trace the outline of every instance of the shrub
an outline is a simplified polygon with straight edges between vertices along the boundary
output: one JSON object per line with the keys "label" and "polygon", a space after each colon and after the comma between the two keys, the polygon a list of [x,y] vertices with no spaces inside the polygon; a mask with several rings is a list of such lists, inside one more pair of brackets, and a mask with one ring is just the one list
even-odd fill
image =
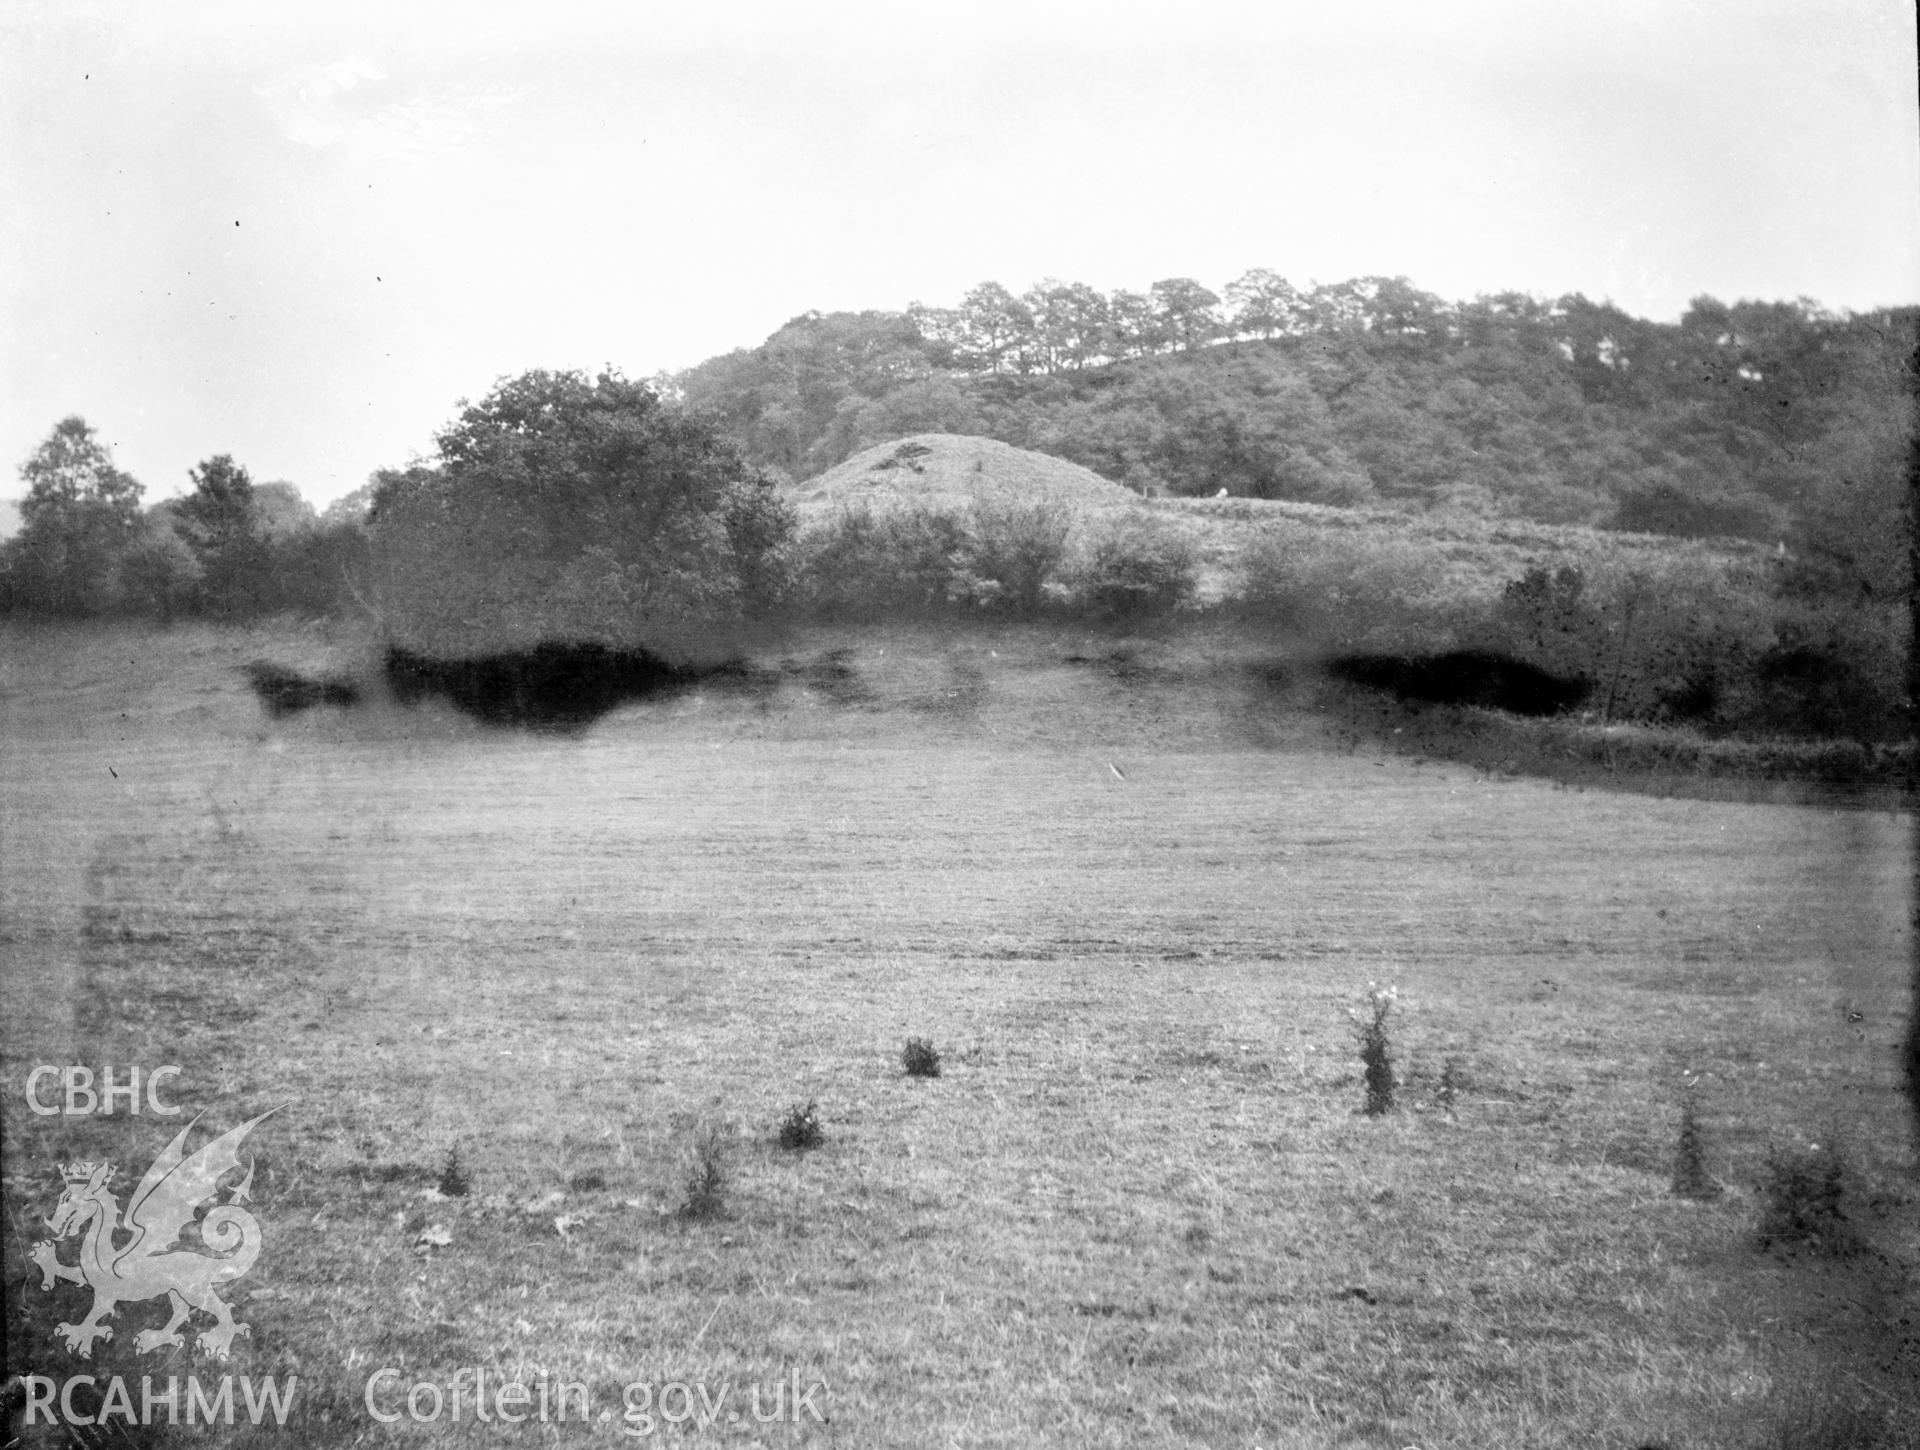
{"label": "shrub", "polygon": [[1577,672],[1592,663],[1593,641],[1602,628],[1588,594],[1586,573],[1577,565],[1562,565],[1554,569],[1536,565],[1505,585],[1493,614],[1492,627],[1504,637],[1499,641],[1520,657],[1549,670],[1558,666]]}
{"label": "shrub", "polygon": [[1074,516],[1059,505],[980,502],[972,508],[952,587],[956,597],[1015,615],[1030,616],[1039,611],[1045,599],[1045,587],[1057,571],[1065,554]]}
{"label": "shrub", "polygon": [[1820,1256],[1834,1258],[1853,1257],[1864,1250],[1864,1241],[1843,1210],[1847,1172],[1841,1153],[1831,1143],[1802,1151],[1770,1152],[1767,1160],[1761,1221],[1757,1233],[1757,1246],[1764,1250],[1775,1246],[1806,1247]]}
{"label": "shrub", "polygon": [[1620,500],[1613,518],[1605,527],[1623,531],[1691,537],[1727,536],[1761,540],[1777,539],[1786,527],[1785,510],[1764,498],[1744,497],[1726,491],[1688,492],[1664,481],[1629,490]]}
{"label": "shrub", "polygon": [[1734,723],[1752,732],[1884,742],[1905,737],[1910,731],[1905,694],[1905,623],[1900,611],[1871,607],[1789,605],[1781,607],[1772,640],[1753,663],[1751,691]]}
{"label": "shrub", "polygon": [[777,1140],[783,1149],[798,1151],[809,1150],[819,1146],[824,1138],[814,1102],[810,1101],[803,1106],[797,1104],[789,1107],[777,1130]]}
{"label": "shrub", "polygon": [[437,1187],[440,1194],[448,1198],[466,1197],[470,1194],[472,1186],[471,1175],[462,1158],[457,1144],[450,1146],[443,1163]]}
{"label": "shrub", "polygon": [[1480,636],[1486,645],[1563,676],[1584,678],[1593,684],[1588,706],[1608,722],[1686,723],[1708,731],[1728,730],[1752,716],[1753,664],[1771,636],[1773,610],[1764,580],[1748,569],[1696,557],[1627,569],[1535,566],[1506,585]]}
{"label": "shrub", "polygon": [[903,1049],[901,1058],[904,1069],[908,1075],[913,1077],[936,1078],[941,1075],[941,1056],[930,1041],[917,1037],[909,1037]]}
{"label": "shrub", "polygon": [[959,513],[936,509],[879,509],[855,504],[803,536],[798,546],[797,589],[806,610],[820,619],[854,621],[938,613],[950,606],[954,578],[968,547],[967,523]]}
{"label": "shrub", "polygon": [[731,1176],[728,1160],[729,1134],[721,1124],[708,1124],[696,1134],[684,1164],[682,1200],[678,1212],[681,1219],[693,1221],[712,1219],[724,1215]]}
{"label": "shrub", "polygon": [[1394,1107],[1395,1084],[1387,1019],[1397,996],[1397,989],[1369,984],[1366,1015],[1356,1018],[1366,1096],[1364,1110],[1368,1116],[1385,1115]]}
{"label": "shrub", "polygon": [[1097,617],[1116,622],[1132,622],[1168,615],[1191,604],[1198,590],[1199,554],[1191,539],[1176,530],[1145,520],[1129,520],[1106,528],[1093,539],[1072,583],[1073,594],[1080,605]]}
{"label": "shrub", "polygon": [[143,520],[142,529],[121,560],[119,574],[121,601],[124,607],[165,621],[189,610],[199,592],[202,571],[191,550],[165,520],[149,515]]}
{"label": "shrub", "polygon": [[1451,640],[1462,602],[1447,596],[1444,558],[1436,548],[1409,540],[1378,535],[1311,536],[1274,529],[1254,541],[1241,555],[1238,603],[1244,613],[1315,644],[1328,648],[1413,651],[1443,646]]}

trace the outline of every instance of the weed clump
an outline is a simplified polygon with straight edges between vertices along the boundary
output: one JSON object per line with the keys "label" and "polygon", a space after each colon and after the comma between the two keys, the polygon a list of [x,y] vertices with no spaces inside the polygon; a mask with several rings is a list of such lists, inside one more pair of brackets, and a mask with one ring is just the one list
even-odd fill
{"label": "weed clump", "polygon": [[777,1139],[781,1148],[792,1151],[803,1151],[818,1147],[823,1140],[823,1132],[817,1115],[815,1102],[810,1101],[803,1106],[796,1104],[789,1107],[777,1130]]}
{"label": "weed clump", "polygon": [[901,1059],[904,1070],[910,1077],[936,1078],[941,1075],[941,1055],[929,1040],[917,1037],[910,1037],[903,1048]]}
{"label": "weed clump", "polygon": [[1356,1017],[1366,1096],[1364,1111],[1369,1116],[1383,1115],[1393,1110],[1395,1087],[1390,1038],[1387,1027],[1388,1016],[1397,997],[1397,989],[1369,983],[1366,1015]]}
{"label": "weed clump", "polygon": [[574,1173],[568,1180],[569,1191],[580,1193],[602,1191],[608,1187],[608,1181],[604,1173],[598,1169],[587,1169]]}
{"label": "weed clump", "polygon": [[1681,1115],[1670,1191],[1676,1196],[1699,1201],[1711,1201],[1720,1197],[1722,1188],[1706,1169],[1704,1135],[1698,1117],[1693,1085],[1689,1084],[1681,1100]]}
{"label": "weed clump", "polygon": [[728,1155],[729,1144],[727,1131],[720,1124],[709,1124],[697,1133],[685,1162],[683,1181],[683,1197],[678,1212],[679,1217],[688,1221],[704,1221],[724,1216],[731,1177]]}
{"label": "weed clump", "polygon": [[1764,1250],[1777,1246],[1804,1247],[1825,1258],[1849,1258],[1863,1252],[1866,1244],[1843,1210],[1847,1174],[1846,1163],[1836,1147],[1815,1145],[1806,1150],[1770,1151],[1762,1187],[1763,1209],[1756,1237],[1757,1247]]}
{"label": "weed clump", "polygon": [[450,1198],[461,1198],[469,1196],[472,1188],[471,1174],[461,1155],[457,1144],[449,1147],[441,1171],[437,1189],[442,1196]]}

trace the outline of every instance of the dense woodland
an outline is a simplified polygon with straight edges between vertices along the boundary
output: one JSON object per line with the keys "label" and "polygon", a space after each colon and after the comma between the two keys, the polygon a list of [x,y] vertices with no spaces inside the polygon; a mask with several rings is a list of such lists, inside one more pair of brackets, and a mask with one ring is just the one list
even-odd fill
{"label": "dense woodland", "polygon": [[717,418],[754,461],[802,480],[869,445],[914,432],[976,433],[1078,462],[1141,491],[1434,508],[1640,531],[1794,542],[1820,533],[1834,511],[1854,512],[1867,494],[1896,498],[1909,434],[1907,380],[1920,308],[1837,317],[1810,303],[1695,301],[1678,324],[1654,324],[1577,295],[1549,301],[1512,293],[1454,305],[1397,279],[1367,278],[1300,291],[1273,273],[1256,269],[1216,294],[1191,279],[1167,279],[1138,294],[1047,280],[1017,296],[995,282],[973,288],[956,308],[802,315],[761,343],[655,381],[674,397]]}

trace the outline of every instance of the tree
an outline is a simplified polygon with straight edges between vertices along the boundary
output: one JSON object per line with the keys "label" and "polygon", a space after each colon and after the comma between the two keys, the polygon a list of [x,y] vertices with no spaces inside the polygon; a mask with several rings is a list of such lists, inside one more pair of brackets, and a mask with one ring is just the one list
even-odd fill
{"label": "tree", "polygon": [[1218,311],[1220,298],[1191,278],[1172,278],[1154,282],[1149,291],[1154,309],[1168,336],[1179,350],[1191,350],[1210,342],[1222,334],[1224,326]]}
{"label": "tree", "polygon": [[957,366],[968,338],[963,314],[957,309],[931,307],[918,301],[910,303],[905,314],[925,344],[928,360],[934,367],[943,368]]}
{"label": "tree", "polygon": [[1365,331],[1368,319],[1368,306],[1374,292],[1366,279],[1350,279],[1343,282],[1317,285],[1308,296],[1307,305],[1314,329],[1326,333],[1359,333]]}
{"label": "tree", "polygon": [[1267,269],[1257,268],[1248,271],[1225,288],[1226,300],[1231,309],[1231,331],[1236,336],[1269,339],[1295,331],[1305,310],[1304,299],[1286,279]]}
{"label": "tree", "polygon": [[1110,319],[1107,301],[1097,290],[1083,283],[1065,283],[1049,277],[1034,286],[1021,298],[1033,318],[1036,353],[1043,371],[1080,370],[1104,353]]}
{"label": "tree", "polygon": [[189,471],[194,490],[174,507],[173,516],[201,571],[200,605],[208,613],[229,617],[247,616],[269,606],[271,590],[270,552],[256,517],[256,489],[247,470],[226,453],[207,459]]}
{"label": "tree", "polygon": [[109,609],[118,602],[118,569],[127,551],[142,537],[139,483],[113,465],[110,452],[83,418],[76,415],[63,419],[20,469],[29,491],[21,504],[22,531],[11,547],[8,563],[9,592],[19,603],[56,613],[89,614]]}
{"label": "tree", "polygon": [[438,436],[438,460],[380,476],[372,516],[377,601],[395,641],[441,654],[521,649],[543,641],[590,641],[688,660],[729,654],[737,647],[737,627],[770,609],[794,516],[766,476],[751,468],[707,421],[662,404],[649,388],[609,370],[597,375],[539,370],[503,381]]}
{"label": "tree", "polygon": [[985,364],[988,371],[999,372],[1004,359],[1030,342],[1033,328],[1032,314],[1026,304],[1014,296],[1001,284],[989,281],[976,286],[963,297],[960,311],[966,331],[967,347],[974,358]]}
{"label": "tree", "polygon": [[312,505],[300,493],[295,485],[286,481],[271,481],[255,485],[253,495],[253,521],[255,530],[269,541],[281,540],[311,531],[319,522],[319,517]]}
{"label": "tree", "polygon": [[1156,312],[1153,300],[1146,295],[1118,289],[1112,295],[1108,303],[1110,342],[1106,350],[1116,357],[1133,357],[1157,353],[1167,345],[1168,339],[1162,320]]}
{"label": "tree", "polygon": [[1446,342],[1449,307],[1440,297],[1417,290],[1405,277],[1374,277],[1361,280],[1359,285],[1365,292],[1364,310],[1369,330],[1377,337],[1396,340],[1434,351],[1440,350]]}

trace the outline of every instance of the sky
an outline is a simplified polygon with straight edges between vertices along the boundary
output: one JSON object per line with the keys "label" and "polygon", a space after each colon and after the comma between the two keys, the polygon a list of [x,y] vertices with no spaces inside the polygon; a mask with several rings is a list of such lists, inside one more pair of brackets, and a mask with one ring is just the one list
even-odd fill
{"label": "sky", "polygon": [[1810,299],[1847,311],[1920,301],[1920,143],[1913,8],[1904,0],[1464,0],[1066,5],[1055,3],[583,3],[0,0],[0,500],[24,492],[17,468],[63,416],[82,414],[154,500],[187,491],[189,467],[221,452],[323,504],[432,449],[433,434],[501,377],[536,367],[617,367],[638,378],[756,343],[804,311],[948,305],[988,278],[1019,291],[1045,276],[1142,291],[1161,277],[1192,276],[1216,290],[1254,266],[1302,284],[1396,274],[1448,299],[1509,290],[1585,294],[1653,319],[1675,320],[1692,297]]}

